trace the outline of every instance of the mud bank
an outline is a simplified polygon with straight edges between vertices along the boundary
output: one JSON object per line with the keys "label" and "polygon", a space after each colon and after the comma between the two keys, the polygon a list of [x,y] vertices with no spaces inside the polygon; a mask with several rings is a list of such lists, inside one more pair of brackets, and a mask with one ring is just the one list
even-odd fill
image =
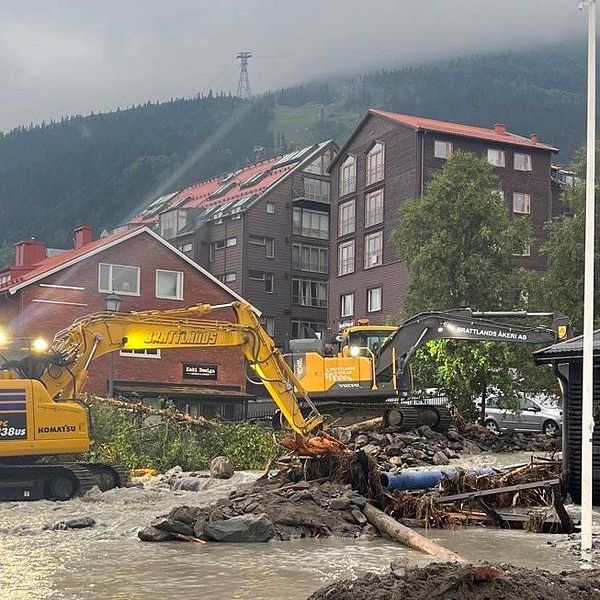
{"label": "mud bank", "polygon": [[478,582],[474,575],[474,566],[448,563],[434,563],[422,568],[414,568],[409,565],[405,568],[397,567],[389,574],[381,575],[369,573],[354,580],[343,580],[324,587],[309,597],[309,600],[391,600],[406,599],[415,600],[441,598],[448,600],[561,600],[567,598],[574,600],[600,599],[600,570],[565,572],[554,574],[541,570],[524,569],[510,565],[499,565],[500,576]]}

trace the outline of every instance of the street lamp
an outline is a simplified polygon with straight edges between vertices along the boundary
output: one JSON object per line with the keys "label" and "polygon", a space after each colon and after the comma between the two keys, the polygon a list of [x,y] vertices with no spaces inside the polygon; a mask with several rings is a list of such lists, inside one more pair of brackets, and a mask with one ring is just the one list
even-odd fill
{"label": "street lamp", "polygon": [[[122,300],[118,295],[111,293],[106,298],[106,307],[107,311],[112,312],[119,312]],[[108,393],[109,398],[114,398],[114,353],[110,351],[109,356],[109,370]]]}

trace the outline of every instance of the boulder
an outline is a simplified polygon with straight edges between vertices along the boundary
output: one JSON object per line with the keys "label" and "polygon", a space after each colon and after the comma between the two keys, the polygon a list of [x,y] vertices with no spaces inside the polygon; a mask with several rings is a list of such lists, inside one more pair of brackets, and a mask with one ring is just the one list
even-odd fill
{"label": "boulder", "polygon": [[183,471],[182,467],[180,466],[176,466],[166,471],[165,476],[165,478],[170,478],[175,477],[182,473]]}
{"label": "boulder", "polygon": [[138,537],[141,541],[152,542],[162,542],[172,540],[174,539],[172,535],[168,532],[157,528],[152,526],[148,526],[138,531]]}
{"label": "boulder", "polygon": [[209,539],[220,542],[267,542],[274,536],[275,532],[273,524],[266,514],[263,513],[258,515],[248,514],[231,518],[227,520],[219,521],[214,521],[203,524],[203,536]]}
{"label": "boulder", "polygon": [[179,477],[170,481],[170,486],[172,490],[191,491],[199,491],[203,483],[201,479],[194,477],[185,476],[183,477]]}
{"label": "boulder", "polygon": [[94,519],[86,516],[76,517],[69,519],[57,522],[51,527],[46,526],[45,529],[63,530],[70,529],[77,529],[93,527],[96,523]]}
{"label": "boulder", "polygon": [[385,450],[385,454],[388,456],[400,456],[402,453],[403,449],[406,445],[402,442],[400,441],[386,447]]}
{"label": "boulder", "polygon": [[232,477],[234,473],[234,469],[232,463],[227,457],[223,456],[218,456],[213,458],[210,464],[210,471],[211,477],[219,479],[228,479]]}
{"label": "boulder", "polygon": [[389,460],[390,463],[394,466],[402,466],[402,465],[404,462],[401,456],[392,456]]}
{"label": "boulder", "polygon": [[433,455],[432,460],[433,464],[436,465],[445,465],[449,464],[449,460],[445,453],[441,451],[438,451]]}
{"label": "boulder", "polygon": [[341,497],[333,498],[330,502],[330,508],[333,510],[346,510],[350,508],[352,504],[352,499],[347,496],[339,496]]}
{"label": "boulder", "polygon": [[373,444],[370,443],[365,446],[364,445],[363,451],[368,454],[372,455],[376,455],[380,453],[380,448],[377,446]]}
{"label": "boulder", "polygon": [[364,514],[357,508],[353,508],[350,512],[351,515],[355,523],[359,525],[365,525],[368,521]]}
{"label": "boulder", "polygon": [[185,523],[166,517],[159,517],[151,523],[151,527],[171,533],[189,536],[195,535],[194,534],[193,528]]}
{"label": "boulder", "polygon": [[367,435],[361,434],[356,437],[355,441],[356,445],[361,446],[362,446],[368,443],[369,439]]}
{"label": "boulder", "polygon": [[198,518],[203,514],[203,510],[199,507],[192,507],[184,505],[173,508],[169,514],[169,518],[183,523],[191,527],[193,527]]}
{"label": "boulder", "polygon": [[431,439],[436,436],[435,435],[435,434],[431,428],[427,425],[422,425],[416,430],[419,435],[427,439]]}

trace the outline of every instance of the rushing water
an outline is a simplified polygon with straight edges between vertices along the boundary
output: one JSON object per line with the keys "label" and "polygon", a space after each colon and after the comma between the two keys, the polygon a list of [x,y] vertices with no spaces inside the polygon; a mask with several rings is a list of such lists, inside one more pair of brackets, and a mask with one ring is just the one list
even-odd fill
{"label": "rushing water", "polygon": [[[197,599],[304,599],[324,584],[343,577],[352,577],[367,570],[386,572],[391,558],[405,556],[420,564],[428,562],[429,558],[390,542],[379,539],[361,540],[331,539],[259,544],[197,544],[178,542],[153,544],[139,542],[135,534],[154,517],[177,505],[210,503],[241,483],[255,479],[254,473],[240,472],[229,481],[207,480],[206,489],[200,492],[174,492],[152,489],[113,490],[94,497],[62,503],[46,502],[0,504],[0,596],[1,600],[110,599],[134,600],[176,598],[180,600]],[[427,535],[469,559],[507,561],[526,566],[540,566],[556,570],[576,565],[575,558],[545,543],[558,536],[546,536],[517,531],[492,531],[481,529],[464,529],[457,531],[428,531]],[[92,529],[63,531],[43,530],[43,525],[80,515],[90,515],[98,522]],[[523,456],[503,457],[505,463],[518,462]],[[473,462],[483,465],[492,462],[481,457],[473,458]]]}

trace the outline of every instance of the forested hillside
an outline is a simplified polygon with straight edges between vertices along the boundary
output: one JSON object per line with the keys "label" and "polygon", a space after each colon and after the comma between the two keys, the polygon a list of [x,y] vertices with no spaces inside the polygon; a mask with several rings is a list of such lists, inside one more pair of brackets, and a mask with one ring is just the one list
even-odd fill
{"label": "forested hillside", "polygon": [[73,227],[84,222],[99,227],[111,227],[123,221],[144,201],[197,180],[232,169],[258,157],[332,137],[341,143],[365,109],[369,106],[488,126],[498,121],[506,122],[511,131],[528,134],[534,131],[561,148],[560,160],[565,163],[584,137],[584,47],[566,44],[533,51],[463,58],[437,64],[391,70],[306,84],[267,94],[248,102],[222,95],[144,105],[106,114],[71,117],[58,122],[16,129],[0,137],[0,207],[0,247],[26,236],[36,236],[58,246],[69,244]]}

